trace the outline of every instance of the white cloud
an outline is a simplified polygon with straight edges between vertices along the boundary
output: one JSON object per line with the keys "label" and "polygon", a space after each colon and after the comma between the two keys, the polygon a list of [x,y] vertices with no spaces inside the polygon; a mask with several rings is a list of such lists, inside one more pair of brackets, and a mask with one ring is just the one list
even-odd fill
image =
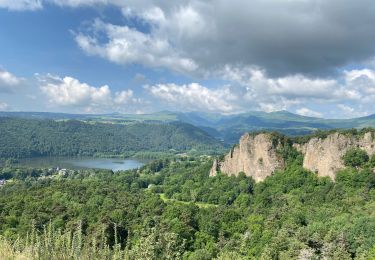
{"label": "white cloud", "polygon": [[193,60],[186,58],[175,50],[168,40],[150,34],[146,34],[126,26],[118,26],[104,23],[98,20],[97,19],[93,26],[96,35],[103,33],[108,40],[107,42],[102,43],[94,36],[90,36],[79,33],[76,37],[76,41],[80,47],[88,54],[93,55],[97,55],[119,64],[125,64],[138,63],[153,67],[162,67],[181,72],[187,72],[195,70],[197,66]]}
{"label": "white cloud", "polygon": [[[148,92],[161,103],[167,104],[167,108],[182,110],[190,110],[213,111],[225,113],[237,113],[252,110],[259,110],[269,112],[283,110],[295,111],[299,114],[309,116],[319,117],[331,115],[330,109],[336,106],[342,114],[334,114],[340,117],[362,116],[370,111],[375,111],[375,105],[373,101],[375,97],[372,93],[374,85],[371,79],[375,71],[347,71],[336,79],[311,78],[301,75],[297,75],[274,78],[268,78],[264,71],[256,68],[231,68],[227,67],[219,73],[229,84],[209,88],[198,83],[180,85],[174,84],[158,84],[146,87]],[[319,111],[311,110],[308,106],[318,107]],[[362,85],[357,84],[359,79],[363,81]]]}
{"label": "white cloud", "polygon": [[347,105],[343,104],[338,104],[337,107],[342,110],[342,111],[348,115],[350,115],[355,112],[355,109]]}
{"label": "white cloud", "polygon": [[130,102],[134,101],[133,92],[132,90],[123,90],[125,91],[116,92],[115,96],[114,101],[116,104],[126,104]]}
{"label": "white cloud", "polygon": [[269,78],[264,71],[253,67],[234,67],[226,66],[226,68],[218,73],[225,79],[240,86],[237,91],[243,90],[240,96],[243,96],[242,106],[247,106],[251,105],[250,109],[269,111],[283,110],[309,101],[320,102],[334,102],[339,99],[348,97],[349,95],[337,81],[338,80],[331,79],[309,78],[302,75],[297,75],[274,78]]}
{"label": "white cloud", "polygon": [[[336,104],[339,109],[343,112],[345,117],[363,116],[369,111],[373,113],[375,110],[375,105],[373,101],[375,98],[375,71],[370,69],[345,71],[335,79],[311,78],[301,75],[288,76],[277,78],[268,78],[263,71],[255,69],[247,69],[231,70],[227,68],[225,75],[229,79],[237,82],[247,90],[246,97],[249,101],[253,101],[258,103],[261,110],[269,111],[273,110],[288,109],[291,107],[297,107],[308,104],[318,104],[322,107],[329,104]],[[310,111],[303,107],[299,109],[298,113],[303,115],[320,116],[328,112],[323,109],[316,114],[315,111]]]}
{"label": "white cloud", "polygon": [[[371,25],[375,23],[374,9],[367,6],[373,6],[373,0],[362,0],[354,2],[350,0],[305,0],[301,1],[259,0],[248,1],[242,0],[189,0],[183,1],[145,0],[0,0],[0,7],[16,10],[37,10],[49,4],[54,4],[64,7],[71,7],[107,5],[116,6],[126,18],[134,19],[144,24],[149,30],[143,31],[125,26],[107,24],[100,30],[109,37],[108,42],[100,42],[95,34],[79,34],[77,40],[87,52],[120,63],[134,62],[153,67],[158,66],[173,69],[172,62],[176,63],[176,70],[189,72],[206,70],[211,71],[226,65],[258,66],[274,77],[298,74],[311,75],[329,74],[352,63],[365,62],[375,56],[375,33]],[[171,52],[163,51],[166,46]]]}
{"label": "white cloud", "polygon": [[0,70],[0,84],[10,86],[15,86],[19,84],[20,84],[21,80],[22,79],[18,78],[9,72],[8,71]]}
{"label": "white cloud", "polygon": [[20,85],[23,79],[17,77],[11,73],[7,71],[3,70],[0,69],[0,92],[12,92],[13,88]]}
{"label": "white cloud", "polygon": [[56,4],[60,6],[65,6],[74,7],[95,5],[102,4],[109,4],[112,2],[117,2],[119,3],[120,1],[102,0],[45,0],[45,2],[51,2]]}
{"label": "white cloud", "polygon": [[37,10],[42,8],[42,1],[40,0],[0,0],[0,8],[6,8],[9,10],[16,11],[33,10]]}
{"label": "white cloud", "polygon": [[353,81],[362,78],[366,78],[370,79],[370,80],[375,82],[375,73],[373,70],[367,69],[363,69],[361,70],[355,70],[347,71],[345,72],[346,80],[347,81]]}
{"label": "white cloud", "polygon": [[304,108],[300,108],[296,110],[296,113],[303,116],[318,117],[322,117],[322,113],[314,111],[308,108],[302,107]]}
{"label": "white cloud", "polygon": [[258,99],[257,95],[278,96],[282,96],[289,99],[300,98],[323,99],[328,99],[328,100],[340,97],[343,95],[339,83],[334,79],[310,78],[299,74],[295,75],[275,78],[269,78],[264,71],[256,68],[248,67],[232,67],[226,66],[226,68],[218,73],[222,75],[224,79],[232,81],[246,87],[249,95],[255,95]]}
{"label": "white cloud", "polygon": [[123,111],[132,110],[132,106],[136,109],[135,105],[142,102],[140,99],[135,99],[132,90],[125,90],[117,92],[113,95],[108,85],[104,85],[99,87],[93,87],[86,83],[82,83],[77,79],[70,77],[61,78],[57,76],[48,75],[44,77],[39,77],[41,92],[47,96],[50,105],[55,106],[67,107],[79,109],[83,108],[85,112],[102,112]]}
{"label": "white cloud", "polygon": [[116,5],[121,3],[121,0],[65,0],[0,0],[0,8],[6,8],[13,11],[32,11],[39,10],[43,8],[45,4],[55,4],[61,6],[77,7],[82,6],[92,6],[100,4],[105,5],[110,4],[114,4]]}
{"label": "white cloud", "polygon": [[[361,0],[359,4],[349,0],[306,0],[302,1],[256,0],[252,1],[236,0],[229,1],[223,0],[212,1],[202,0],[172,1],[152,0],[153,1],[137,0],[122,1],[118,0],[49,0],[62,6],[75,7],[85,5],[95,6],[99,4],[113,5],[121,8],[125,17],[144,23],[149,30],[143,31],[125,26],[107,24],[102,31],[109,38],[108,42],[102,42],[93,34],[81,33],[77,41],[85,46],[89,43],[87,51],[118,63],[134,62],[153,67],[157,66],[172,69],[171,59],[176,62],[177,71],[192,72],[212,71],[228,65],[258,66],[274,77],[299,74],[308,75],[327,75],[351,63],[363,62],[375,56],[374,35],[371,24],[375,23],[375,11],[367,6],[373,5],[372,0]],[[168,47],[171,52],[163,51],[164,47]]]}
{"label": "white cloud", "polygon": [[8,104],[4,102],[0,102],[0,111],[7,111],[9,108]]}
{"label": "white cloud", "polygon": [[[371,0],[351,1],[347,0],[261,1],[189,0],[185,1],[135,0],[0,0],[0,6],[13,10],[40,9],[46,4],[74,7],[85,6],[114,5],[126,18],[116,25],[96,19],[93,23],[83,23],[75,35],[76,44],[87,54],[98,56],[118,64],[140,64],[154,68],[162,68],[225,82],[213,87],[197,83],[181,85],[173,84],[152,84],[146,89],[154,98],[167,102],[169,107],[190,110],[218,111],[228,113],[250,110],[274,111],[283,109],[298,110],[302,113],[329,113],[325,111],[312,111],[307,108],[328,105],[347,115],[375,111],[375,71],[370,59],[375,65],[375,32],[370,24],[375,24],[375,10],[367,7],[373,4]],[[67,76],[45,84],[48,88],[42,90],[55,106],[115,109],[121,104],[135,104],[139,101],[131,90],[112,93],[108,86],[94,87]],[[7,72],[0,71],[0,89],[10,90],[18,78]],[[347,64],[360,64],[367,61],[368,68],[339,72]],[[144,79],[140,75],[139,82],[146,83]]]}
{"label": "white cloud", "polygon": [[57,105],[68,106],[76,106],[99,105],[108,105],[111,100],[111,94],[108,86],[106,85],[96,88],[88,85],[88,84],[79,82],[78,80],[71,77],[67,77],[61,78],[49,76],[41,87],[42,92],[50,98],[50,102]]}
{"label": "white cloud", "polygon": [[184,1],[144,0],[0,0],[0,6],[12,9],[38,9],[49,4],[54,4],[64,7],[72,7],[110,5],[121,10],[127,21],[134,21],[145,26],[131,27],[127,24],[114,25],[105,23],[97,29],[109,39],[103,42],[104,37],[97,37],[98,32],[89,33],[82,30],[77,36],[77,42],[87,53],[100,56],[114,62],[122,64],[137,63],[153,67],[163,67],[178,71],[200,73],[204,71],[212,72],[227,65],[256,66],[263,69],[274,78],[290,75],[328,75],[349,64],[365,62],[375,56],[375,33],[372,27],[375,22],[374,8],[367,8],[373,5],[373,0],[362,0],[354,2],[350,0],[305,0],[301,1],[259,0],[248,1],[242,0],[216,0],[188,0]]}
{"label": "white cloud", "polygon": [[168,105],[181,110],[190,111],[194,110],[209,111],[213,111],[227,113],[238,111],[239,107],[236,104],[237,96],[232,93],[228,87],[225,87],[217,89],[210,89],[197,83],[192,83],[187,85],[165,84],[159,84],[152,86],[147,86],[146,88],[150,94],[168,104]]}
{"label": "white cloud", "polygon": [[363,69],[361,70],[356,70],[346,71],[345,73],[345,77],[346,85],[354,91],[358,93],[363,93],[366,99],[371,98],[375,95],[375,71],[373,70],[367,69]]}

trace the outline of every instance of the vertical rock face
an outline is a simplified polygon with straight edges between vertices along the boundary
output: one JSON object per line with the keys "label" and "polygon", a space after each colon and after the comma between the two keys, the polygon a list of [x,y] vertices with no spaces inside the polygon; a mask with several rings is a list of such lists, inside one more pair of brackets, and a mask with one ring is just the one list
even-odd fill
{"label": "vertical rock face", "polygon": [[[258,182],[263,180],[277,170],[285,167],[284,159],[278,155],[277,150],[282,147],[282,143],[275,139],[271,134],[263,133],[264,134],[252,135],[246,134],[241,137],[239,145],[234,147],[222,160],[215,160],[210,172],[210,176],[214,176],[219,172],[229,175],[237,175],[242,172],[251,177]],[[359,148],[365,150],[370,156],[375,154],[375,139],[374,132],[370,132],[360,135],[353,135],[336,132],[324,138],[312,138],[303,144],[294,143],[293,147],[303,154],[303,167],[315,173],[319,176],[327,176],[334,180],[337,171],[344,168],[343,156],[350,148]]]}
{"label": "vertical rock face", "polygon": [[330,135],[323,139],[321,138],[313,138],[299,148],[304,156],[303,167],[318,174],[318,176],[327,176],[334,180],[336,172],[344,167],[344,163],[341,157],[351,148],[359,148],[365,150],[370,155],[374,154],[375,150],[374,145],[374,139],[372,133],[368,132],[362,137],[357,137],[336,133]]}
{"label": "vertical rock face", "polygon": [[210,172],[210,176],[215,176],[218,171],[228,175],[237,175],[241,172],[244,172],[247,176],[251,176],[254,180],[258,182],[263,180],[270,175],[276,170],[284,168],[284,161],[277,153],[277,144],[273,144],[271,134],[259,134],[254,136],[246,134],[241,137],[238,147],[236,146],[225,156],[223,161],[215,160]]}
{"label": "vertical rock face", "polygon": [[219,162],[216,158],[213,163],[213,167],[212,165],[209,176],[214,177],[212,176],[216,176],[218,171],[220,170],[219,166]]}

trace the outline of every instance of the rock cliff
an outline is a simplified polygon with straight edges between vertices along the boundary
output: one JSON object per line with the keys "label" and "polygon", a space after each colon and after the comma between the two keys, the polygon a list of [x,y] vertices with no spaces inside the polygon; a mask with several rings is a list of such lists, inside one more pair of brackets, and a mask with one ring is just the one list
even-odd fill
{"label": "rock cliff", "polygon": [[210,172],[210,176],[215,176],[218,171],[230,175],[237,175],[241,172],[244,172],[247,176],[251,176],[256,182],[261,181],[278,169],[282,169],[284,166],[284,161],[277,153],[277,143],[274,143],[271,134],[259,134],[254,136],[249,134],[245,134],[241,138],[238,146],[233,147],[229,153],[221,161],[215,160]]}
{"label": "rock cliff", "polygon": [[[278,151],[284,144],[273,137],[272,134],[264,133],[256,135],[244,134],[241,138],[238,146],[236,146],[225,156],[223,160],[215,160],[210,172],[210,176],[214,176],[219,172],[229,175],[237,175],[242,172],[251,177],[258,182],[263,180],[277,170],[284,168],[285,164],[284,160]],[[328,135],[323,138],[313,137],[303,143],[293,143],[293,147],[303,154],[303,167],[315,173],[319,176],[327,176],[334,180],[336,172],[344,167],[342,157],[349,148],[359,148],[364,150],[370,155],[375,154],[375,139],[374,132],[370,131],[360,135],[355,135],[336,132]]]}
{"label": "rock cliff", "polygon": [[336,172],[344,167],[342,157],[349,148],[359,148],[365,150],[370,155],[375,154],[375,145],[373,133],[368,132],[361,136],[356,136],[344,134],[336,132],[327,136],[326,138],[313,138],[298,148],[302,153],[304,157],[303,163],[303,167],[318,174],[318,176],[327,176],[334,180]]}

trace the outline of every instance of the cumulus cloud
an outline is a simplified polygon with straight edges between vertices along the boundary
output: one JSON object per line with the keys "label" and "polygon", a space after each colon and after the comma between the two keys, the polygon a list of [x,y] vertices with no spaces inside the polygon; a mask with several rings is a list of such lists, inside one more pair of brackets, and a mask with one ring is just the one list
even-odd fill
{"label": "cumulus cloud", "polygon": [[[344,117],[362,116],[371,111],[375,110],[375,105],[373,101],[375,97],[375,71],[369,70],[358,70],[346,71],[336,79],[312,78],[301,75],[297,75],[274,78],[267,77],[265,72],[256,68],[227,68],[220,72],[230,84],[219,86],[215,88],[209,88],[197,83],[180,85],[172,84],[159,84],[146,87],[147,91],[155,98],[181,110],[195,110],[214,111],[226,113],[237,113],[252,110],[260,110],[268,112],[283,110],[295,111],[301,115],[318,117],[327,116],[329,111],[325,111],[323,107],[337,107]],[[321,107],[318,112],[307,107],[309,106],[316,107],[317,103]]]}
{"label": "cumulus cloud", "polygon": [[0,0],[0,8],[7,8],[8,10],[15,11],[33,11],[42,9],[44,6],[44,4],[51,3],[56,4],[60,6],[64,6],[77,7],[82,5],[91,6],[89,5],[104,4],[109,4],[110,2],[111,1],[103,0]]}
{"label": "cumulus cloud", "polygon": [[37,10],[42,8],[42,1],[40,0],[0,0],[0,8],[6,8],[9,10],[16,11],[33,10]]}
{"label": "cumulus cloud", "polygon": [[135,98],[131,90],[125,90],[117,92],[113,95],[108,85],[104,85],[99,87],[93,87],[86,83],[82,83],[77,79],[70,77],[65,77],[61,78],[57,76],[49,75],[43,77],[39,77],[40,84],[40,88],[43,94],[45,94],[48,98],[50,105],[57,106],[74,108],[78,109],[83,108],[87,112],[123,111],[125,109],[135,105],[141,102],[141,100]]}
{"label": "cumulus cloud", "polygon": [[296,113],[303,116],[318,117],[322,117],[322,113],[309,109],[310,108],[302,107],[304,108],[300,108],[296,110]]}
{"label": "cumulus cloud", "polygon": [[[105,20],[96,20],[92,23],[84,23],[75,33],[74,38],[80,48],[89,55],[95,55],[118,64],[140,64],[153,68],[163,68],[196,76],[200,76],[226,82],[213,87],[197,83],[185,84],[152,84],[145,89],[153,98],[168,102],[168,106],[181,108],[229,113],[255,109],[269,111],[293,108],[301,114],[323,113],[309,109],[310,104],[331,105],[346,114],[362,113],[375,110],[373,102],[375,95],[375,71],[372,67],[375,59],[375,31],[372,27],[375,22],[375,9],[368,7],[373,5],[372,0],[351,1],[347,0],[305,0],[301,1],[257,0],[252,1],[238,0],[188,0],[184,1],[146,0],[38,0],[0,0],[0,6],[13,10],[40,9],[47,3],[70,7],[112,5],[122,12],[125,19],[115,25]],[[63,78],[54,83],[55,89],[51,85],[43,92],[53,100],[56,105],[96,107],[137,101],[132,91],[112,93],[108,86],[93,87],[70,78],[70,83]],[[367,69],[342,70],[353,64],[367,65]],[[71,93],[78,84],[81,92],[76,96]]]}
{"label": "cumulus cloud", "polygon": [[106,5],[113,5],[120,9],[126,18],[135,19],[144,23],[149,30],[143,31],[123,25],[103,24],[99,30],[108,38],[108,42],[101,42],[102,37],[96,37],[96,34],[80,33],[77,37],[78,44],[88,53],[100,56],[114,62],[123,64],[134,62],[154,67],[158,66],[173,69],[174,62],[178,71],[211,71],[226,65],[241,64],[245,66],[257,66],[263,69],[273,77],[277,77],[296,74],[313,75],[327,75],[348,64],[368,61],[375,56],[375,32],[372,27],[375,22],[375,10],[368,7],[374,5],[372,0],[353,1],[349,0],[306,0],[302,1],[256,0],[252,1],[238,0],[229,1],[223,0],[200,0],[172,1],[154,0],[150,1],[138,0],[121,1],[116,0],[0,0],[0,6],[15,10],[40,8],[46,3],[72,7]]}
{"label": "cumulus cloud", "polygon": [[[250,1],[238,0],[228,1],[224,0],[212,1],[195,0],[183,1],[156,1],[78,0],[62,1],[54,0],[61,5],[77,6],[81,5],[110,4],[121,7],[125,16],[143,21],[151,29],[146,34],[137,29],[119,25],[115,26],[107,24],[103,29],[110,41],[102,43],[93,35],[80,35],[77,41],[87,47],[88,51],[106,58],[112,61],[121,63],[136,62],[152,66],[171,67],[169,62],[174,61],[179,70],[204,70],[211,71],[222,66],[240,64],[247,66],[257,66],[263,69],[271,76],[282,76],[294,74],[319,75],[333,73],[336,69],[351,63],[363,62],[375,56],[375,31],[371,28],[375,21],[375,10],[367,7],[373,4],[372,0],[362,0],[354,2],[349,0],[310,0],[300,1],[258,0]],[[164,51],[165,46],[170,49],[171,53]],[[128,57],[133,53],[140,58]],[[162,59],[159,64],[154,59]],[[99,52],[96,47],[101,47]]]}
{"label": "cumulus cloud", "polygon": [[14,88],[15,87],[20,85],[22,81],[22,78],[20,78],[7,71],[3,70],[0,69],[0,92],[12,92]]}
{"label": "cumulus cloud", "polygon": [[346,89],[340,85],[338,81],[334,79],[310,78],[300,74],[275,78],[271,78],[266,75],[265,71],[257,68],[249,67],[231,67],[227,66],[224,70],[220,72],[224,79],[239,85],[237,91],[243,89],[239,96],[243,96],[242,106],[246,106],[250,103],[253,109],[268,111],[273,111],[282,110],[308,102],[335,102],[341,99],[352,99],[357,98],[351,89]]}
{"label": "cumulus cloud", "polygon": [[124,104],[128,104],[128,103],[137,101],[134,97],[133,91],[131,90],[123,90],[125,91],[116,92],[114,99],[114,101],[115,103],[120,105]]}
{"label": "cumulus cloud", "polygon": [[9,108],[8,104],[4,102],[0,102],[0,111],[7,111]]}
{"label": "cumulus cloud", "polygon": [[340,110],[344,112],[346,116],[351,116],[354,112],[355,114],[355,110],[354,108],[344,104],[338,104],[337,106]]}
{"label": "cumulus cloud", "polygon": [[[302,75],[297,75],[274,78],[269,78],[264,70],[249,67],[233,68],[227,66],[223,72],[221,72],[224,78],[238,83],[241,85],[246,87],[250,96],[255,95],[258,99],[258,95],[262,95],[275,96],[279,95],[290,99],[302,97],[311,98],[317,98],[321,99],[324,98],[329,99],[333,97],[331,91],[335,89],[338,85],[336,80],[330,79],[309,78]],[[340,95],[337,91],[334,95]]]}
{"label": "cumulus cloud", "polygon": [[[373,111],[375,110],[375,106],[374,102],[375,98],[375,71],[368,69],[364,69],[360,70],[353,70],[345,72],[345,87],[352,95],[356,97],[356,104],[352,104],[352,107],[356,107],[356,111],[351,113],[351,115],[356,115],[361,114],[363,115],[362,111],[358,109],[356,105],[360,104],[361,108],[366,108],[366,110]],[[344,107],[341,107],[341,111],[348,112],[348,110],[342,109]]]}
{"label": "cumulus cloud", "polygon": [[226,87],[215,89],[210,89],[197,83],[193,83],[182,85],[172,84],[159,84],[152,86],[146,86],[146,89],[155,97],[165,102],[170,106],[181,109],[186,110],[216,111],[217,112],[230,113],[239,108],[234,102],[239,98],[232,93],[231,93],[230,89]]}
{"label": "cumulus cloud", "polygon": [[[94,32],[92,36],[85,35],[80,33],[75,37],[76,41],[82,50],[91,55],[97,55],[119,64],[124,64],[137,63],[146,65],[152,67],[162,67],[181,72],[186,72],[195,70],[197,66],[193,60],[185,57],[174,48],[167,39],[159,38],[150,34],[146,34],[126,26],[120,26],[104,23],[98,20],[97,19],[92,28]],[[102,43],[94,36],[102,33],[109,41]]]}
{"label": "cumulus cloud", "polygon": [[361,70],[356,70],[346,71],[345,74],[345,79],[349,87],[358,92],[362,92],[365,94],[370,95],[366,97],[373,97],[374,94],[375,96],[375,71],[373,70],[367,69],[363,69]]}
{"label": "cumulus cloud", "polygon": [[296,75],[277,78],[268,78],[263,71],[255,70],[242,70],[237,71],[235,70],[227,70],[230,79],[246,87],[247,91],[246,98],[251,101],[259,102],[260,109],[267,110],[267,106],[276,110],[284,109],[288,109],[293,106],[296,107],[301,106],[297,109],[297,113],[304,115],[317,116],[322,116],[322,110],[319,115],[309,111],[303,106],[307,103],[312,104],[318,104],[323,107],[328,104],[336,105],[343,113],[344,117],[362,116],[370,112],[375,110],[375,105],[373,101],[375,98],[375,71],[370,69],[355,70],[345,71],[334,79],[318,78],[311,78],[301,75]]}

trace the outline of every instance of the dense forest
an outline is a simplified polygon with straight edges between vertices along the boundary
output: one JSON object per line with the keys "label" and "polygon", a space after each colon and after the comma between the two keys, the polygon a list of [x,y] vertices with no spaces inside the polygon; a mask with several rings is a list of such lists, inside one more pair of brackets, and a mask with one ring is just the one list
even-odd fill
{"label": "dense forest", "polygon": [[65,121],[38,120],[15,118],[0,118],[0,158],[18,158],[38,156],[68,156],[117,155],[129,156],[138,151],[149,151],[153,152],[167,151],[171,149],[178,151],[188,151],[192,149],[209,152],[221,150],[222,146],[218,141],[200,129],[188,124],[182,123],[139,123],[121,124],[87,123],[73,120]]}
{"label": "dense forest", "polygon": [[242,174],[237,177],[222,175],[207,177],[213,159],[207,157],[185,158],[177,157],[154,161],[137,170],[119,172],[91,170],[72,171],[64,175],[54,174],[44,169],[15,168],[10,165],[1,169],[0,177],[9,180],[0,190],[0,253],[12,257],[16,256],[33,257],[39,259],[51,259],[64,256],[69,259],[242,259],[375,259],[375,176],[373,170],[375,159],[357,148],[347,152],[343,158],[347,167],[338,173],[335,182],[328,178],[321,178],[302,168],[302,155],[289,150],[286,170],[277,172],[259,184]]}

